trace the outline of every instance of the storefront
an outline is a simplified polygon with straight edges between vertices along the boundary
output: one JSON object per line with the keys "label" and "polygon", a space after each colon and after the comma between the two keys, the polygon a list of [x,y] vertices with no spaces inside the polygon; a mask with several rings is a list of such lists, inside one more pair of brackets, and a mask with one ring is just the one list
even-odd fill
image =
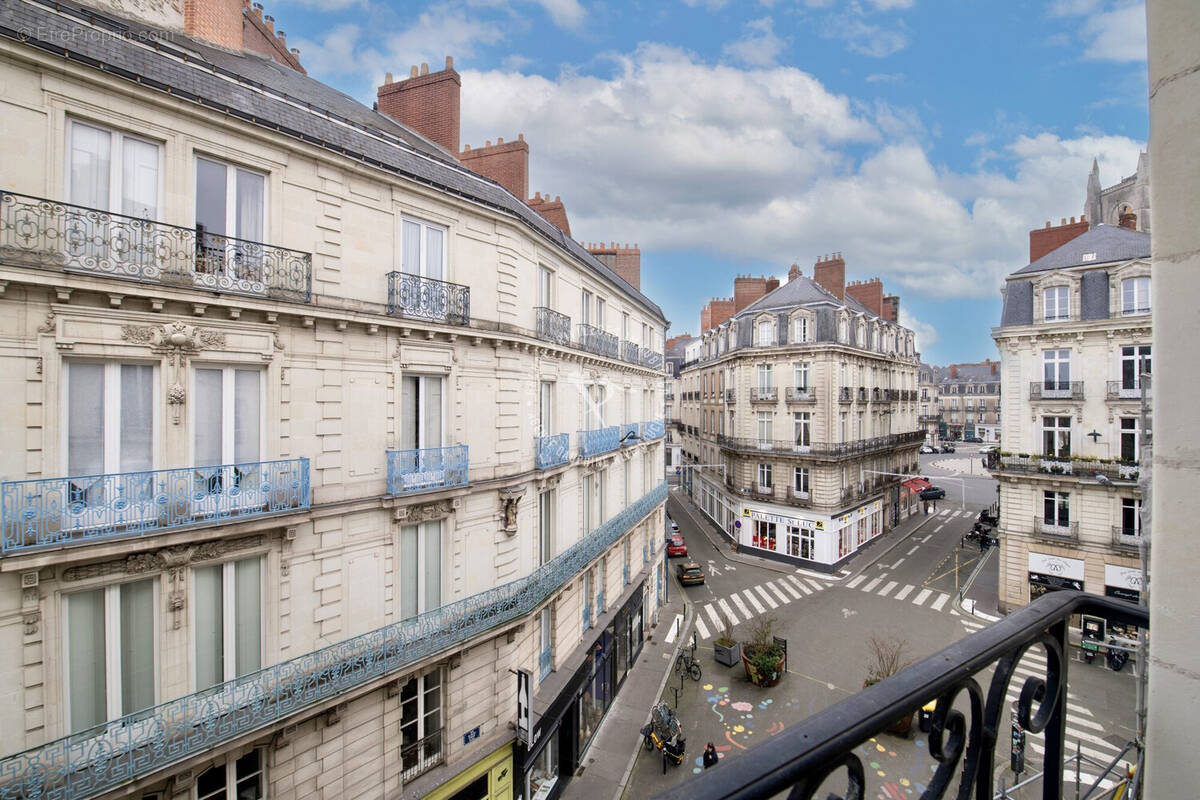
{"label": "storefront", "polygon": [[1031,602],[1047,592],[1065,589],[1084,590],[1084,560],[1060,556],[1030,552],[1028,556],[1030,595]]}
{"label": "storefront", "polygon": [[1105,595],[1135,603],[1140,603],[1142,586],[1142,572],[1140,568],[1105,564]]}
{"label": "storefront", "polygon": [[778,510],[743,504],[740,516],[732,523],[731,534],[738,547],[765,557],[796,564],[823,571],[831,571],[843,560],[881,534],[884,529],[884,502],[876,500],[836,517],[804,513],[782,513]]}
{"label": "storefront", "polygon": [[510,800],[514,799],[513,784],[513,763],[514,747],[511,741],[503,747],[476,763],[429,794],[425,796],[425,800]]}
{"label": "storefront", "polygon": [[[582,663],[571,665],[572,673],[556,692],[532,727],[529,748],[518,747],[523,767],[520,800],[551,800],[559,796],[582,759],[600,723],[641,651],[644,637],[643,614],[647,584],[643,582],[637,586],[629,598],[603,627],[598,627],[595,638],[582,656]],[[543,698],[539,697],[535,699],[535,709]]]}

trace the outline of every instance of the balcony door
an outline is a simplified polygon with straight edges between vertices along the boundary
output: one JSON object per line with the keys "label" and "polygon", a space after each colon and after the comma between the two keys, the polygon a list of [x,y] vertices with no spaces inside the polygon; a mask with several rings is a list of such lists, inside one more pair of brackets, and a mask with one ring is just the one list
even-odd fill
{"label": "balcony door", "polygon": [[436,520],[402,527],[400,533],[400,615],[403,620],[441,607],[442,559],[442,521]]}
{"label": "balcony door", "polygon": [[1052,349],[1043,351],[1044,361],[1043,396],[1069,397],[1071,388],[1070,365],[1070,349]]}
{"label": "balcony door", "polygon": [[201,257],[197,272],[223,279],[248,283],[248,288],[263,291],[263,260],[261,246],[265,239],[265,204],[266,180],[264,175],[208,158],[196,157],[196,174],[195,219],[197,226],[203,226],[204,235],[198,244]]}
{"label": "balcony door", "polygon": [[265,503],[260,473],[262,457],[262,374],[260,370],[229,367],[206,367],[195,369],[193,399],[193,459],[196,485],[192,500],[194,513],[219,515],[239,509],[259,507]]}
{"label": "balcony door", "polygon": [[444,379],[439,376],[407,375],[402,378],[401,412],[401,448],[406,450],[439,448],[443,446],[443,431]]}
{"label": "balcony door", "polygon": [[195,662],[196,690],[202,690],[256,671],[262,667],[262,581],[263,559],[258,557],[198,568],[193,573],[194,592]]}

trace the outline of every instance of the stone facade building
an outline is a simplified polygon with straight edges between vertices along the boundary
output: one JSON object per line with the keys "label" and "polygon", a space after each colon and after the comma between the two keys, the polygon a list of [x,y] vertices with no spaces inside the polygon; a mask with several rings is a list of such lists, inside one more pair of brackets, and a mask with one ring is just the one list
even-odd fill
{"label": "stone facade building", "polygon": [[959,363],[937,368],[941,437],[953,440],[968,438],[979,438],[986,442],[992,443],[1000,441],[1000,415],[1001,397],[999,373],[1000,361],[987,360],[977,363]]}
{"label": "stone facade building", "polygon": [[925,435],[925,443],[932,444],[939,442],[942,437],[942,431],[940,425],[942,419],[939,390],[939,368],[921,362],[918,372],[918,425]]}
{"label": "stone facade building", "polygon": [[[282,55],[260,54],[233,40],[244,25],[266,26],[261,9],[226,0],[163,4],[153,26],[92,8],[18,1],[0,4],[0,80],[5,98],[3,191],[0,195],[0,400],[9,444],[0,453],[0,721],[0,796],[206,798],[227,790],[240,798],[554,797],[569,779],[655,617],[664,587],[662,374],[665,318],[656,304],[504,187],[463,167],[453,151],[307,77]],[[519,672],[537,723],[518,731],[518,677]]]}

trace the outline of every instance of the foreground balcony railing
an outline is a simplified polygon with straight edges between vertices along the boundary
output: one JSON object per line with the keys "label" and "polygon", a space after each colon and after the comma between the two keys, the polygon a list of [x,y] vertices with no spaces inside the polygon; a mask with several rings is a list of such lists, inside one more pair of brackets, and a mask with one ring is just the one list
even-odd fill
{"label": "foreground balcony railing", "polygon": [[1106,381],[1106,396],[1108,400],[1130,400],[1137,401],[1141,399],[1142,394],[1142,390],[1139,384],[1135,382],[1130,385],[1123,381]]}
{"label": "foreground balcony railing", "polygon": [[308,508],[310,503],[308,458],[70,477],[7,481],[0,484],[0,553],[8,555],[54,546],[148,535],[183,527]]}
{"label": "foreground balcony railing", "polygon": [[535,467],[539,470],[548,469],[568,463],[570,459],[569,446],[569,434],[563,433],[535,438]]}
{"label": "foreground balcony railing", "polygon": [[664,362],[663,354],[646,348],[642,348],[640,353],[641,357],[641,363],[644,367],[655,370],[661,370]]}
{"label": "foreground balcony railing", "polygon": [[785,399],[789,403],[815,403],[817,398],[814,391],[809,387],[787,387]]}
{"label": "foreground balcony railing", "polygon": [[[707,771],[657,795],[657,800],[706,800],[787,797],[793,800],[812,800],[832,792],[849,800],[888,794],[884,784],[895,779],[880,774],[872,787],[866,780],[877,772],[864,764],[856,750],[897,722],[936,699],[927,748],[936,763],[921,797],[930,800],[953,797],[963,800],[993,800],[998,764],[1007,762],[1010,744],[1005,716],[1012,704],[1007,698],[1011,689],[1017,693],[1016,716],[1028,734],[1044,736],[1042,798],[1065,798],[1062,787],[1067,746],[1068,627],[1071,617],[1080,613],[1102,616],[1112,623],[1148,627],[1148,610],[1127,602],[1074,591],[1052,591],[999,621],[947,647],[895,675],[805,719],[737,756],[736,769]],[[1046,655],[1044,673],[1029,675],[1030,663],[1021,659],[1030,650]]]}
{"label": "foreground balcony railing", "polygon": [[579,348],[595,354],[611,358],[618,358],[619,341],[616,336],[589,324],[581,323],[578,326],[578,344]]}
{"label": "foreground balcony railing", "polygon": [[1136,482],[1140,474],[1139,462],[1115,462],[1109,459],[1099,459],[1088,457],[1057,457],[1038,455],[1000,453],[990,453],[985,460],[985,467],[990,470],[1023,473],[1045,473],[1059,475],[1073,475],[1086,480],[1096,480],[1099,476],[1112,481]]}
{"label": "foreground balcony railing", "polygon": [[914,431],[842,443],[811,442],[806,443],[790,440],[772,440],[742,437],[736,437],[719,434],[715,437],[718,445],[736,450],[768,451],[780,454],[796,454],[826,457],[835,457],[868,453],[900,446],[918,444],[924,440],[924,431]]}
{"label": "foreground balcony railing", "polygon": [[[7,757],[0,761],[0,798],[7,800],[77,800],[92,797],[249,734],[284,718],[450,650],[482,634],[531,614],[666,500],[667,486],[662,482],[558,556],[528,576],[194,694],[187,695]],[[416,768],[420,760],[403,762]]]}
{"label": "foreground balcony railing", "polygon": [[639,443],[641,436],[639,423],[626,423],[620,425],[619,439],[621,446],[630,446]]}
{"label": "foreground balcony railing", "polygon": [[772,387],[751,387],[750,402],[755,403],[767,402],[772,403],[776,402],[778,398],[778,393],[776,388]]}
{"label": "foreground balcony railing", "polygon": [[1059,523],[1047,520],[1040,516],[1035,516],[1033,520],[1033,529],[1034,535],[1047,539],[1069,541],[1074,542],[1079,540],[1079,525],[1078,521]]}
{"label": "foreground balcony railing", "polygon": [[470,288],[462,285],[405,272],[393,271],[388,273],[388,295],[387,314],[420,319],[448,324],[465,326],[470,324]]}
{"label": "foreground balcony railing", "polygon": [[1144,540],[1149,545],[1149,538],[1148,536],[1143,539],[1143,531],[1139,528],[1128,528],[1121,526],[1112,526],[1112,542],[1114,546],[1129,549],[1136,551],[1140,549]]}
{"label": "foreground balcony railing", "polygon": [[432,734],[401,747],[401,775],[402,783],[407,783],[444,762],[443,731],[439,730]]}
{"label": "foreground balcony railing", "polygon": [[117,278],[306,302],[311,298],[311,254],[205,231],[202,226],[187,228],[61,202],[0,191],[0,252],[8,263],[105,275]]}
{"label": "foreground balcony railing", "polygon": [[1030,400],[1062,399],[1082,400],[1084,396],[1083,387],[1083,382],[1055,381],[1035,381],[1030,384]]}
{"label": "foreground balcony railing", "polygon": [[620,429],[617,425],[603,428],[579,431],[577,437],[581,457],[591,457],[619,449]]}
{"label": "foreground balcony railing", "polygon": [[458,445],[446,447],[387,451],[388,469],[388,493],[394,495],[466,485],[468,480],[468,445]]}
{"label": "foreground balcony railing", "polygon": [[648,441],[662,437],[665,433],[665,426],[662,420],[652,420],[641,423],[641,439]]}
{"label": "foreground balcony railing", "polygon": [[546,307],[536,307],[536,337],[561,345],[568,347],[571,343],[571,321],[569,316],[552,310]]}
{"label": "foreground balcony railing", "polygon": [[621,359],[632,364],[641,364],[641,351],[638,345],[633,342],[626,340],[621,340]]}

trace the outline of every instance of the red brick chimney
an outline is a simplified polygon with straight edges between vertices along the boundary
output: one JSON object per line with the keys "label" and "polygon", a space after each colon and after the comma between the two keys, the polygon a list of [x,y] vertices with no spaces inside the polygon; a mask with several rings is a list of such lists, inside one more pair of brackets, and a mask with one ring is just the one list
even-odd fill
{"label": "red brick chimney", "polygon": [[528,196],[529,147],[520,132],[516,141],[506,142],[501,138],[493,145],[489,139],[483,148],[472,149],[470,145],[465,146],[459,156],[460,162],[469,169],[502,185],[519,199],[524,199]]}
{"label": "red brick chimney", "polygon": [[258,53],[266,56],[285,66],[292,68],[302,74],[307,74],[299,60],[299,49],[287,49],[286,35],[283,31],[274,29],[274,19],[269,16],[264,16],[262,3],[258,2],[251,4],[251,0],[242,0],[242,46],[244,50]]}
{"label": "red brick chimney", "polygon": [[898,295],[883,296],[883,312],[880,316],[889,321],[898,324],[898,314],[900,303],[900,299]]}
{"label": "red brick chimney", "polygon": [[684,340],[691,338],[690,333],[683,333],[667,340],[665,344],[665,352],[669,352],[675,345]]}
{"label": "red brick chimney", "polygon": [[854,281],[845,287],[845,293],[879,316],[883,317],[883,286],[881,281],[878,277],[865,281]]}
{"label": "red brick chimney", "polygon": [[958,365],[950,365],[948,369],[948,376],[951,378],[956,378],[958,375]]}
{"label": "red brick chimney", "polygon": [[789,282],[798,278],[802,276],[802,272],[800,267],[795,263],[793,263],[790,268],[788,274],[788,280]]}
{"label": "red brick chimney", "polygon": [[566,235],[570,236],[570,231],[568,218],[560,196],[555,196],[554,200],[550,200],[548,194],[544,197],[539,191],[535,196],[527,201],[528,205],[561,230]]}
{"label": "red brick chimney", "polygon": [[640,249],[636,243],[631,247],[627,242],[623,247],[615,242],[608,244],[602,243],[589,243],[585,245],[586,249],[613,270],[636,289],[640,290]]}
{"label": "red brick chimney", "polygon": [[461,77],[454,69],[452,57],[447,56],[444,70],[430,74],[427,63],[411,67],[409,79],[395,82],[389,72],[384,85],[377,89],[378,110],[419,133],[457,157],[460,149],[460,99]]}
{"label": "red brick chimney", "polygon": [[768,279],[764,276],[756,277],[739,275],[734,280],[734,313],[739,312],[762,297],[774,288],[778,288],[778,281],[774,278]]}
{"label": "red brick chimney", "polygon": [[1058,248],[1089,230],[1089,226],[1085,217],[1081,216],[1078,222],[1072,216],[1069,221],[1063,217],[1059,226],[1051,227],[1051,222],[1047,221],[1043,229],[1035,229],[1030,231],[1030,249],[1029,262],[1033,263],[1048,253]]}
{"label": "red brick chimney", "polygon": [[730,319],[736,312],[734,298],[715,298],[711,301],[712,309],[712,327],[717,327]]}
{"label": "red brick chimney", "polygon": [[[213,44],[235,51],[243,51],[243,0],[184,0],[184,29],[186,33]],[[273,19],[269,18],[270,22],[273,30]]]}
{"label": "red brick chimney", "polygon": [[838,251],[831,256],[827,255],[823,258],[819,258],[815,264],[813,279],[820,285],[840,300],[844,302],[845,292],[845,262]]}
{"label": "red brick chimney", "polygon": [[1137,216],[1134,212],[1127,210],[1121,213],[1119,217],[1119,225],[1120,227],[1135,231],[1137,230]]}

